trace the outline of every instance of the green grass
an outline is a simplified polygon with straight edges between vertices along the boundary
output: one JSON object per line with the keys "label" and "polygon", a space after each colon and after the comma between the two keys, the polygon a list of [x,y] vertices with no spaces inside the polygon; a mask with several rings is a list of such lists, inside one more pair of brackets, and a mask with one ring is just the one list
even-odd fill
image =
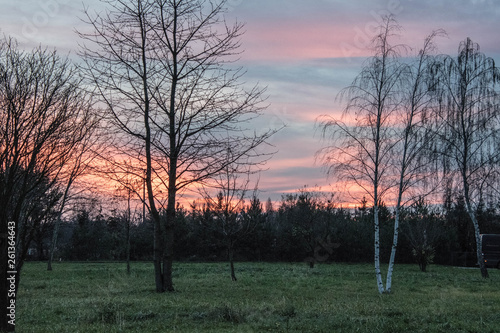
{"label": "green grass", "polygon": [[500,270],[490,270],[490,279],[482,279],[478,270],[431,266],[428,273],[421,273],[415,265],[396,265],[392,295],[378,295],[372,265],[322,264],[311,270],[304,264],[236,263],[238,282],[231,282],[228,265],[224,263],[180,263],[175,265],[174,281],[176,292],[160,294],[154,292],[152,263],[132,263],[132,274],[127,276],[124,263],[56,263],[52,272],[46,271],[46,263],[26,263],[23,269],[17,303],[16,332],[107,332],[366,332],[498,332],[500,328]]}

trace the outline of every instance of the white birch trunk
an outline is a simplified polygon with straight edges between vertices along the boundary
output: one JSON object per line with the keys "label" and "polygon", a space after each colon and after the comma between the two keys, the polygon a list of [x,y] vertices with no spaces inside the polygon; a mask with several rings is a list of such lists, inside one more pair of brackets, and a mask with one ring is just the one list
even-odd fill
{"label": "white birch trunk", "polygon": [[398,202],[398,204],[396,208],[396,214],[394,223],[394,227],[393,242],[391,252],[386,280],[386,292],[389,293],[391,292],[392,284],[392,276],[394,268],[398,241],[399,231],[400,209],[400,203],[401,199],[399,197]]}
{"label": "white birch trunk", "polygon": [[405,143],[403,157],[400,174],[399,186],[394,225],[394,229],[393,240],[386,281],[386,292],[389,293],[391,292],[392,284],[392,276],[394,268],[399,234],[399,229],[401,206],[404,189],[404,183],[407,164],[408,144],[409,132],[409,128],[411,128],[413,116],[412,114],[410,122],[405,133]]}
{"label": "white birch trunk", "polygon": [[377,283],[377,287],[380,294],[385,293],[383,282],[380,265],[380,231],[378,205],[379,204],[375,203],[374,208],[374,255],[375,271]]}
{"label": "white birch trunk", "polygon": [[482,243],[480,235],[480,231],[479,224],[474,211],[471,204],[469,196],[469,187],[465,176],[463,176],[464,186],[465,199],[467,211],[472,221],[474,228],[476,244],[476,249],[478,264],[483,278],[488,278],[489,276],[484,260],[482,252]]}

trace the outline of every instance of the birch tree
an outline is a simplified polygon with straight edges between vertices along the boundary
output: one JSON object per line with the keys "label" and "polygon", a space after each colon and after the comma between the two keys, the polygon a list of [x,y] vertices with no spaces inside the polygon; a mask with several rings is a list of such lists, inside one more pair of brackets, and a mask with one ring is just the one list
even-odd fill
{"label": "birch tree", "polygon": [[400,94],[403,74],[406,68],[398,60],[401,50],[400,46],[393,46],[389,41],[400,28],[392,17],[386,17],[378,35],[374,38],[373,43],[375,55],[371,57],[351,85],[341,92],[341,97],[347,101],[343,117],[346,121],[325,117],[320,121],[324,137],[328,136],[335,145],[324,148],[319,152],[323,163],[328,166],[328,173],[333,174],[350,184],[355,191],[363,192],[371,199],[374,219],[374,263],[378,292],[385,293],[380,264],[380,236],[379,207],[393,185],[392,168],[392,150],[396,142],[394,120],[397,112],[401,105],[401,98]]}
{"label": "birch tree", "polygon": [[[233,64],[240,51],[239,39],[244,31],[241,23],[228,24],[224,18],[226,1],[178,0],[103,0],[108,9],[100,14],[86,10],[86,20],[94,31],[80,34],[84,44],[82,50],[90,80],[98,88],[101,100],[106,106],[109,121],[115,129],[117,141],[114,147],[115,164],[120,164],[120,156],[134,159],[137,170],[146,170],[145,178],[148,207],[154,222],[154,265],[156,292],[173,291],[172,272],[174,225],[178,193],[197,183],[203,183],[234,162],[225,160],[226,147],[231,147],[235,161],[244,158],[249,161],[260,156],[259,146],[263,145],[273,132],[265,130],[260,132],[248,131],[244,125],[263,110],[263,89],[256,87],[246,88],[242,81],[243,71]],[[164,220],[160,214],[161,208],[166,211]]]}
{"label": "birch tree", "polygon": [[436,101],[429,92],[435,89],[433,81],[430,77],[435,58],[432,53],[435,49],[434,39],[438,36],[446,34],[440,29],[430,34],[426,39],[416,58],[410,62],[404,71],[404,75],[401,94],[401,105],[397,116],[398,120],[396,135],[397,143],[394,147],[393,157],[395,162],[397,182],[393,240],[386,281],[386,292],[390,294],[392,286],[392,279],[398,243],[401,214],[402,209],[408,201],[412,201],[412,194],[408,195],[409,190],[423,187],[426,178],[436,177],[437,168],[434,162],[436,157],[431,148],[435,144],[437,124],[432,122],[431,111]]}
{"label": "birch tree", "polygon": [[474,227],[478,262],[480,266],[482,276],[487,279],[488,275],[482,254],[479,222],[476,215],[477,205],[480,201],[483,191],[494,185],[497,178],[500,154],[500,119],[498,82],[500,78],[500,71],[492,58],[488,58],[481,52],[478,44],[468,38],[460,44],[457,57],[445,56],[435,68],[435,72],[440,87],[438,91],[440,100],[440,108],[436,118],[445,125],[440,136],[442,143],[442,153],[450,170],[451,174],[457,178],[464,198],[466,209]]}

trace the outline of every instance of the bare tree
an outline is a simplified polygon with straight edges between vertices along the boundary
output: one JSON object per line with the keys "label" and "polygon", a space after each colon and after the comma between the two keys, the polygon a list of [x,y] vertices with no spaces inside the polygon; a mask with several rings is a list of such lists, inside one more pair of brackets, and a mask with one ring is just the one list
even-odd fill
{"label": "bare tree", "polygon": [[[236,162],[232,164],[227,164],[224,170],[215,177],[210,187],[205,187],[200,190],[200,193],[204,199],[208,209],[213,215],[213,224],[208,226],[220,234],[225,244],[230,265],[231,278],[233,282],[237,280],[234,265],[234,254],[237,241],[256,228],[255,220],[245,219],[244,215],[245,209],[245,198],[247,197],[250,182],[251,170],[247,168],[242,168]],[[229,148],[226,154],[226,158],[231,161],[235,160]],[[253,199],[255,204],[256,196],[256,190],[255,188]],[[211,194],[214,190],[217,191],[215,195]]]}
{"label": "bare tree", "polygon": [[[436,123],[431,121],[431,111],[435,104],[435,100],[429,91],[435,90],[431,69],[435,61],[435,57],[431,54],[435,49],[434,39],[438,36],[446,34],[441,29],[432,33],[424,40],[424,44],[415,61],[410,62],[404,71],[400,108],[397,127],[396,136],[397,143],[394,147],[393,159],[396,163],[397,185],[393,240],[386,281],[386,292],[390,294],[392,286],[392,277],[396,256],[400,226],[401,210],[408,202],[413,200],[412,194],[407,193],[414,188],[423,188],[424,183],[437,176],[436,155],[432,151],[436,137]],[[426,195],[419,192],[420,196]],[[433,191],[432,187],[429,192]]]}
{"label": "bare tree", "polygon": [[[30,52],[19,51],[14,40],[1,40],[0,45],[0,224],[2,238],[0,240],[1,309],[0,330],[6,331],[14,327],[7,322],[7,309],[11,287],[7,278],[15,277],[15,289],[17,290],[21,270],[27,251],[35,230],[55,212],[61,198],[60,186],[66,172],[71,169],[74,161],[74,149],[88,137],[96,123],[96,119],[92,113],[92,104],[88,95],[79,88],[81,81],[79,73],[68,61],[60,58],[56,54],[40,47]],[[7,241],[8,227],[14,238]],[[15,260],[11,256],[15,240]]]}
{"label": "bare tree", "polygon": [[60,200],[57,217],[54,222],[54,226],[49,251],[49,256],[47,266],[48,271],[52,270],[52,264],[56,248],[59,231],[60,226],[65,209],[73,194],[77,194],[72,191],[76,183],[80,177],[88,173],[90,168],[92,167],[92,163],[96,158],[99,153],[100,148],[98,143],[99,135],[97,135],[98,127],[98,118],[96,117],[86,124],[87,133],[80,141],[76,143],[71,152],[72,156],[72,163],[61,172],[60,176],[62,187],[62,196]]}
{"label": "bare tree", "polygon": [[459,181],[468,214],[474,227],[477,250],[477,257],[483,278],[489,277],[482,255],[481,247],[480,228],[476,213],[476,206],[480,201],[481,195],[486,188],[493,186],[495,177],[497,178],[500,154],[500,125],[499,94],[497,85],[500,79],[500,70],[496,67],[493,59],[485,56],[479,49],[479,45],[468,39],[460,43],[457,57],[445,56],[440,64],[435,67],[439,87],[438,91],[441,105],[437,117],[439,121],[444,123],[444,128],[440,137],[443,143],[442,148],[442,153],[451,174],[456,176]]}
{"label": "bare tree", "polygon": [[380,293],[385,292],[380,266],[380,238],[379,207],[395,181],[392,176],[392,151],[398,139],[395,132],[395,116],[401,105],[401,93],[402,77],[406,67],[398,61],[401,47],[390,45],[390,39],[400,28],[392,17],[386,17],[384,23],[380,28],[380,33],[373,39],[375,55],[369,59],[366,65],[350,86],[342,90],[341,97],[347,100],[344,117],[351,121],[353,117],[355,122],[351,123],[325,116],[321,122],[324,137],[329,136],[330,140],[334,145],[322,149],[319,153],[324,164],[329,168],[328,173],[333,174],[352,185],[354,190],[363,192],[371,198],[374,212],[374,258],[377,286]]}
{"label": "bare tree", "polygon": [[[226,1],[177,0],[103,0],[108,6],[103,14],[94,14],[86,9],[86,19],[93,29],[91,33],[79,33],[84,42],[82,53],[92,83],[98,87],[102,101],[106,106],[110,122],[116,130],[115,163],[120,163],[120,156],[134,159],[135,167],[146,170],[145,178],[148,206],[155,225],[154,259],[156,291],[174,291],[172,280],[173,231],[178,193],[195,183],[201,183],[222,171],[228,165],[243,158],[257,158],[262,154],[257,150],[273,132],[271,130],[258,133],[244,129],[244,124],[262,111],[263,90],[257,87],[245,89],[241,80],[243,71],[232,65],[238,56],[243,25],[239,23],[230,26],[223,17]],[[225,155],[226,147],[232,147],[234,161],[227,161]],[[159,209],[167,210],[163,221]],[[161,198],[161,193],[166,193],[166,198]]]}
{"label": "bare tree", "polygon": [[[431,121],[431,111],[435,104],[435,94],[428,93],[436,89],[432,69],[435,59],[431,53],[435,50],[434,39],[445,33],[441,30],[435,31],[426,38],[418,56],[404,61],[400,60],[402,50],[406,50],[407,46],[390,44],[389,39],[394,38],[394,32],[401,29],[392,16],[385,18],[380,33],[374,40],[376,54],[364,68],[352,85],[344,90],[343,94],[347,99],[346,116],[349,109],[354,109],[354,124],[350,125],[340,121],[326,118],[322,123],[323,133],[328,134],[327,130],[333,129],[332,139],[340,139],[339,143],[332,148],[328,147],[320,152],[326,165],[330,167],[330,172],[338,172],[342,178],[354,184],[373,199],[375,234],[375,268],[379,293],[390,293],[392,289],[392,279],[397,249],[402,208],[417,197],[431,193],[435,186],[429,186],[431,178],[436,181],[436,155],[433,151],[438,123]],[[393,202],[395,207],[394,230],[385,288],[383,284],[380,269],[379,223],[378,218],[380,202],[384,199]]]}
{"label": "bare tree", "polygon": [[118,180],[111,178],[121,185],[116,189],[115,194],[116,198],[120,201],[126,201],[126,209],[120,214],[118,216],[119,222],[124,223],[125,231],[125,247],[126,265],[127,273],[129,276],[131,271],[130,262],[131,238],[130,233],[133,219],[132,214],[132,202],[133,196],[138,196],[142,204],[143,200],[140,193],[140,187],[143,186],[131,169],[130,174],[126,174]]}

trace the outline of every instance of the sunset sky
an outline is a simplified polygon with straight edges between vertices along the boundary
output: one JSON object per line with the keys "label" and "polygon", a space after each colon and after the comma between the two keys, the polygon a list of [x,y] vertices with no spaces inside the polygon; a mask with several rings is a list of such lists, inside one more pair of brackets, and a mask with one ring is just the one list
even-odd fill
{"label": "sunset sky", "polygon": [[[287,126],[270,140],[278,151],[267,165],[268,170],[261,174],[259,185],[262,199],[280,200],[281,194],[292,192],[306,185],[312,187],[317,185],[324,190],[330,190],[330,182],[315,161],[315,153],[321,146],[319,135],[315,133],[315,119],[322,114],[337,115],[342,106],[334,99],[339,91],[353,80],[369,53],[367,46],[382,15],[392,13],[403,27],[401,42],[417,48],[432,30],[444,29],[449,37],[437,39],[438,52],[453,55],[457,53],[459,43],[467,37],[478,43],[485,54],[500,62],[500,3],[495,0],[309,0],[229,0],[228,21],[238,20],[246,23],[246,32],[242,39],[243,54],[239,64],[247,70],[246,81],[266,86],[269,106],[264,117],[257,126],[268,124],[275,127]],[[40,45],[57,48],[60,54],[75,54],[77,49],[77,37],[73,30],[86,28],[79,19],[83,4],[98,11],[102,8],[98,0],[73,1],[69,0],[0,0],[1,15],[0,28],[3,34],[15,37],[25,49]]]}

